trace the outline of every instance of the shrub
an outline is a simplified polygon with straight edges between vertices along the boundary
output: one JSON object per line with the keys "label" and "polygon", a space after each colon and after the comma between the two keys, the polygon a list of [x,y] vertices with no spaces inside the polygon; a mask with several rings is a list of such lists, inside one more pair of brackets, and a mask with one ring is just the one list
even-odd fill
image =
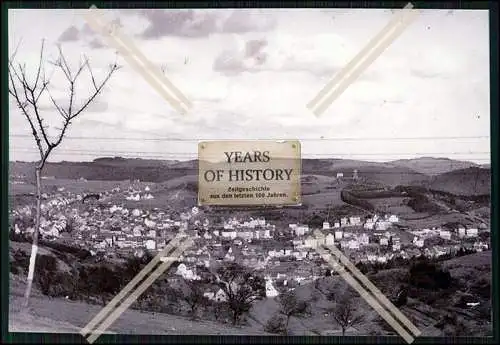
{"label": "shrub", "polygon": [[285,317],[280,315],[273,315],[267,322],[264,327],[264,330],[269,333],[278,334],[285,334],[286,332],[286,325],[285,327],[286,322]]}
{"label": "shrub", "polygon": [[346,203],[351,205],[360,207],[366,210],[373,211],[374,211],[374,207],[371,203],[366,200],[362,199],[356,197],[346,190],[342,190],[341,193],[341,200]]}
{"label": "shrub", "polygon": [[412,208],[414,211],[419,212],[437,213],[441,211],[441,208],[436,204],[430,200],[424,195],[416,195],[408,202],[408,206]]}
{"label": "shrub", "polygon": [[105,265],[101,265],[92,267],[90,274],[89,273],[91,292],[96,294],[100,294],[105,293],[114,294],[118,292],[121,286],[120,280],[116,273]]}
{"label": "shrub", "polygon": [[74,278],[70,273],[58,271],[58,263],[55,257],[48,255],[39,255],[36,262],[35,275],[35,280],[43,294],[53,297],[59,297],[73,294],[74,288]]}
{"label": "shrub", "polygon": [[40,255],[37,257],[36,264],[36,270],[37,272],[42,271],[53,272],[57,271],[57,260],[55,257],[48,255]]}
{"label": "shrub", "polygon": [[42,272],[45,274],[40,274],[38,281],[41,290],[43,294],[51,297],[55,297],[72,296],[74,289],[74,281],[72,275],[65,272]]}
{"label": "shrub", "polygon": [[436,289],[446,289],[450,287],[452,283],[452,278],[450,273],[442,269],[437,265],[433,263],[423,261],[412,265],[409,271],[408,278],[409,283],[413,286],[425,289],[435,290]]}
{"label": "shrub", "polygon": [[491,298],[491,284],[490,279],[483,277],[475,281],[471,284],[471,291],[475,293],[481,297],[487,300]]}
{"label": "shrub", "polygon": [[10,264],[11,266],[11,270],[13,270],[17,272],[17,273],[12,272],[15,274],[19,274],[23,272],[26,274],[28,272],[29,262],[29,258],[27,254],[23,251],[19,249],[18,249],[13,252],[13,260]]}

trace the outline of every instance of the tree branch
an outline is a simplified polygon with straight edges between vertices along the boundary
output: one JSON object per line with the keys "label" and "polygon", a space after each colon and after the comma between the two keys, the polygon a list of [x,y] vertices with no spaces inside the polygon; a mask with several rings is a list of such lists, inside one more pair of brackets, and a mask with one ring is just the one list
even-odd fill
{"label": "tree branch", "polygon": [[29,125],[38,148],[39,150],[41,160],[44,154],[43,149],[40,138],[32,120],[29,115],[27,108],[27,101],[23,102],[17,90],[17,86],[13,74],[14,74],[20,83],[24,90],[22,81],[13,64],[12,61],[9,61],[9,92],[14,98],[18,106],[28,121]]}
{"label": "tree branch", "polygon": [[[43,40],[39,56],[39,63],[37,67],[35,77],[33,82],[28,81],[26,69],[25,65],[18,64],[15,66],[13,62],[17,54],[18,46],[10,57],[9,64],[9,94],[13,97],[21,111],[28,121],[31,130],[40,154],[40,162],[37,169],[42,169],[51,152],[61,143],[72,121],[86,109],[96,98],[100,93],[115,71],[119,69],[117,63],[112,64],[103,81],[97,82],[87,57],[82,60],[75,72],[72,72],[68,62],[63,53],[61,46],[58,46],[59,56],[57,60],[53,63],[64,75],[69,85],[69,104],[66,109],[58,103],[52,95],[49,88],[51,77],[46,78],[44,66],[44,49],[45,43]],[[39,101],[43,93],[47,93],[54,107],[64,120],[54,143],[50,141],[44,122],[44,118],[40,111]],[[92,82],[93,90],[90,95],[79,108],[75,108],[76,89],[76,84],[84,69],[88,69]],[[42,145],[42,140],[46,146]]]}
{"label": "tree branch", "polygon": [[[99,85],[94,84],[95,90],[94,92],[81,107],[80,109],[73,114],[70,114],[70,119],[72,119],[76,117],[87,108],[90,103],[99,95],[105,85],[109,80],[115,71],[116,72],[119,68],[119,66],[115,63],[111,65],[107,75]],[[90,67],[89,67],[89,71],[91,71]],[[87,66],[89,66],[90,65],[88,63]]]}

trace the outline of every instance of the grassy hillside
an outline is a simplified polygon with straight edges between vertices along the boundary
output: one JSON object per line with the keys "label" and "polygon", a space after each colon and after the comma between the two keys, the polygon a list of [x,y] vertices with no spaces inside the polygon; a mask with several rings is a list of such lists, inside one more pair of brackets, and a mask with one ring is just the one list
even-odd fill
{"label": "grassy hillside", "polygon": [[464,169],[472,167],[477,167],[478,165],[472,162],[456,160],[454,160],[447,158],[421,157],[422,158],[408,159],[403,159],[390,162],[392,164],[398,166],[405,167],[420,173],[428,175],[433,176],[449,172],[455,170]]}
{"label": "grassy hillside", "polygon": [[473,195],[489,195],[491,192],[491,170],[477,167],[471,167],[471,168],[456,170],[436,176],[431,181],[429,184],[430,189],[451,193],[457,195],[464,195],[468,196]]}
{"label": "grassy hillside", "polygon": [[[196,160],[183,162],[175,161],[132,159],[118,158],[100,158],[90,162],[71,162],[47,163],[44,173],[45,176],[51,176],[61,179],[76,179],[82,177],[88,180],[118,180],[137,179],[150,182],[160,182],[187,175],[194,175],[198,173],[198,165]],[[335,176],[339,173],[343,173],[346,178],[352,177],[354,169],[359,170],[359,177],[390,185],[408,184],[414,181],[423,181],[428,180],[426,176],[405,167],[393,166],[389,164],[349,160],[329,159],[303,159],[302,164],[302,173],[329,176]],[[25,162],[10,162],[10,174],[32,176],[33,164]]]}
{"label": "grassy hillside", "polygon": [[[384,163],[337,159],[302,159],[302,175],[326,176],[327,180],[321,180],[322,185],[334,186],[338,182],[336,178],[337,173],[343,173],[345,180],[351,180],[354,170],[358,170],[359,179],[364,183],[374,183],[382,186],[393,187],[399,185],[425,185],[432,189],[449,192],[457,195],[488,194],[490,189],[490,170],[486,168],[478,168],[475,163],[435,158],[421,158],[410,160],[402,160]],[[137,180],[145,182],[163,182],[191,175],[195,179],[190,182],[195,184],[198,171],[198,165],[196,160],[186,161],[177,161],[130,159],[116,157],[114,158],[100,158],[90,162],[70,162],[48,163],[43,175],[60,179],[74,180],[82,177],[88,180],[110,181]],[[10,175],[15,176],[24,175],[27,182],[33,182],[33,163],[21,162],[10,162]],[[307,195],[307,184],[305,190]]]}
{"label": "grassy hillside", "polygon": [[[491,335],[491,307],[490,303],[491,287],[491,252],[487,251],[443,261],[434,266],[442,272],[449,272],[449,285],[435,288],[416,285],[409,280],[410,265],[392,269],[369,269],[366,275],[389,299],[393,299],[400,288],[405,285],[408,290],[408,301],[399,308],[426,336],[463,335],[486,336]],[[298,286],[295,291],[298,299],[309,303],[309,314],[302,317],[291,317],[290,327],[295,335],[316,335],[339,332],[339,327],[332,317],[331,311],[334,306],[334,299],[349,295],[357,315],[363,315],[362,321],[349,330],[348,335],[385,335],[395,333],[362,298],[349,287],[339,275],[321,278],[316,282],[308,285]],[[279,311],[280,306],[277,299],[265,299],[254,304],[247,318],[247,322],[240,326],[234,326],[220,321],[216,322],[206,316],[196,321],[177,313],[151,312],[129,309],[112,325],[109,331],[124,334],[211,334],[268,335],[264,329],[269,320]],[[29,331],[72,332],[82,327],[99,312],[102,306],[61,298],[50,298],[42,294],[36,284],[30,314],[24,315],[19,313],[25,278],[21,275],[11,274],[10,319],[9,327],[11,331]],[[429,283],[434,279],[430,271],[425,271],[419,281]],[[467,300],[481,303],[476,307],[468,307],[464,305]]]}
{"label": "grassy hillside", "polygon": [[[10,299],[9,332],[77,333],[102,310],[103,306],[95,305],[58,298],[50,298],[39,293],[35,288],[29,313],[21,313],[22,296],[24,289],[23,281],[11,274],[11,290]],[[194,321],[186,317],[128,309],[113,323],[106,333],[167,335],[172,334],[223,335],[266,335],[264,331],[251,325],[246,326],[234,327],[210,321]]]}

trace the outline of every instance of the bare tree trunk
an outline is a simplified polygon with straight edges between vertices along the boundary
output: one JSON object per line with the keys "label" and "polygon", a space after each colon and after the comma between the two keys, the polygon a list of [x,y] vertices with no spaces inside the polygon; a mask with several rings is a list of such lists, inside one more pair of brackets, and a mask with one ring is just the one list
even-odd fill
{"label": "bare tree trunk", "polygon": [[27,309],[29,305],[29,299],[31,294],[32,286],[34,275],[36,260],[38,248],[38,241],[40,225],[41,213],[41,168],[37,167],[35,171],[36,179],[36,197],[37,201],[36,206],[36,210],[35,227],[33,232],[32,241],[32,247],[30,257],[28,275],[27,280],[27,284],[24,297],[25,299],[24,304],[24,308]]}
{"label": "bare tree trunk", "polygon": [[[45,163],[53,150],[59,146],[65,136],[72,121],[85,111],[101,92],[115,71],[119,69],[116,63],[112,64],[106,76],[101,82],[97,82],[92,71],[89,61],[86,57],[76,71],[72,71],[68,64],[60,46],[58,59],[52,64],[64,74],[69,85],[69,104],[67,108],[58,103],[52,96],[48,87],[51,81],[45,77],[44,60],[44,41],[42,45],[39,57],[39,61],[34,82],[28,81],[25,64],[13,63],[18,48],[9,59],[9,93],[15,100],[20,111],[27,120],[40,154],[40,160],[35,169],[37,191],[36,195],[37,201],[35,226],[32,238],[32,247],[31,251],[24,305],[24,310],[28,309],[34,275],[38,246],[38,240],[40,228],[41,208],[41,173]],[[47,132],[47,127],[38,102],[43,93],[48,95],[55,109],[63,119],[59,133],[53,142]],[[76,106],[76,100],[77,80],[86,67],[91,78],[93,89],[89,97],[81,105]]]}

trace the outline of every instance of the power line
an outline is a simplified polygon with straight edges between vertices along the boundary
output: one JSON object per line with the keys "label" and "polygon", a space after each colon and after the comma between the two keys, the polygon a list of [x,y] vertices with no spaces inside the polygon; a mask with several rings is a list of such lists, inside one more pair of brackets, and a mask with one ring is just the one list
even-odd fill
{"label": "power line", "polygon": [[[370,137],[359,138],[351,137],[325,138],[290,138],[288,140],[311,141],[319,141],[317,142],[326,141],[389,141],[412,140],[454,140],[477,139],[490,139],[490,136],[450,136],[448,137]],[[65,140],[107,140],[111,141],[115,140],[126,141],[163,141],[170,142],[174,141],[183,142],[214,141],[237,141],[242,139],[236,138],[233,139],[229,138],[176,138],[172,137],[156,138],[142,138],[120,137],[74,136],[67,136]],[[9,137],[18,138],[32,138],[32,135],[26,134],[10,134]],[[274,139],[264,138],[262,139],[251,139],[254,140],[264,140],[268,141],[279,140],[286,140],[288,139]]]}
{"label": "power line", "polygon": [[[372,152],[364,153],[349,153],[347,152],[343,153],[339,152],[325,153],[307,153],[304,155],[321,156],[334,156],[338,155],[343,156],[388,156],[411,155],[421,156],[440,155],[490,155],[490,152],[486,151],[457,151],[455,152],[404,152],[390,153],[380,152],[376,153]],[[174,152],[152,151],[126,151],[104,150],[73,149],[61,149],[54,151],[54,154],[62,154],[66,153],[71,154],[100,155],[98,154],[135,154],[166,155],[179,155],[198,156],[198,152]],[[14,148],[14,152],[28,152],[39,153],[35,148]]]}

